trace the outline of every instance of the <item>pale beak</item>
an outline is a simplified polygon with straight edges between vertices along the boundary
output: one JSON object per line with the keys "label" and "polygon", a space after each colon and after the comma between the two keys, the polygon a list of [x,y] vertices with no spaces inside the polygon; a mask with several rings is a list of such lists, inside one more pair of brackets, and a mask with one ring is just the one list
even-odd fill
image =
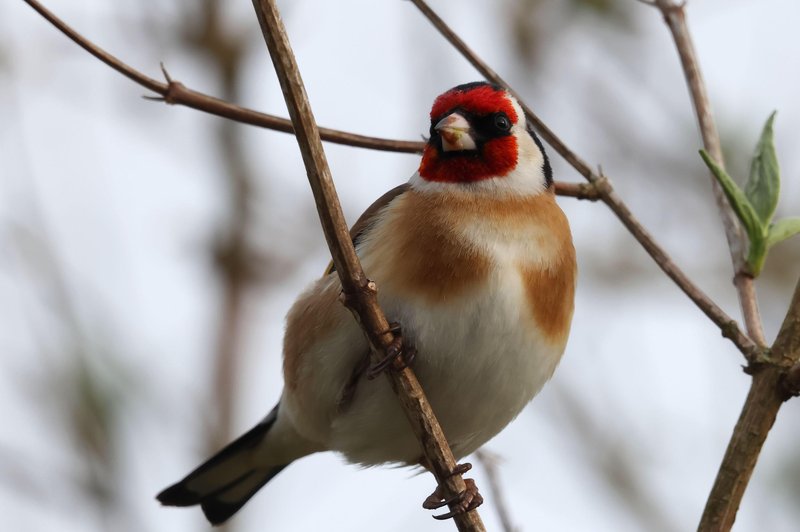
{"label": "pale beak", "polygon": [[442,140],[442,147],[443,151],[457,151],[476,150],[476,145],[471,133],[471,127],[468,121],[461,115],[457,113],[453,113],[440,120],[433,128],[440,133]]}

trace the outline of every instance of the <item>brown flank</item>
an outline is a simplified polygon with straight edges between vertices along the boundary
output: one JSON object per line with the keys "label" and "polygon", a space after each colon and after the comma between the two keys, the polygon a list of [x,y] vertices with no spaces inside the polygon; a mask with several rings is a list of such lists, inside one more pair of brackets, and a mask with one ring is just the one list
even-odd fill
{"label": "brown flank", "polygon": [[291,390],[296,389],[299,381],[303,355],[322,337],[326,336],[333,330],[342,325],[342,317],[351,319],[348,313],[342,313],[342,305],[338,297],[340,286],[338,282],[334,282],[322,290],[316,288],[303,294],[294,304],[287,315],[287,326],[284,338],[284,347],[283,372],[286,386]]}

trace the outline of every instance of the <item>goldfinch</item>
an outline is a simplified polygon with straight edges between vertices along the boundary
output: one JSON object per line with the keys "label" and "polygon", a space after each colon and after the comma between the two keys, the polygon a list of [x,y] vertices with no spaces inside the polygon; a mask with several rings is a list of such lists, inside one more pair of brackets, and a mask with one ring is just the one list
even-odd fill
{"label": "goldfinch", "polygon": [[[404,342],[417,350],[413,366],[456,457],[468,456],[504,428],[540,390],[554,371],[564,351],[573,313],[577,263],[568,222],[555,200],[551,167],[542,145],[514,97],[500,87],[482,81],[457,86],[437,97],[432,108],[430,134],[418,171],[411,178],[376,201],[356,223],[351,234],[366,274],[377,283],[379,302],[389,319],[401,325]],[[329,271],[301,294],[288,313],[283,351],[284,390],[279,402],[262,421],[156,498],[170,506],[200,505],[210,523],[221,524],[241,508],[266,483],[295,460],[315,452],[336,450],[351,462],[364,465],[385,464],[424,465],[423,453],[386,379],[367,379],[369,346],[358,324],[340,301],[341,284],[335,272]],[[465,499],[463,511],[480,503],[479,495]],[[425,507],[436,507],[436,491]]]}

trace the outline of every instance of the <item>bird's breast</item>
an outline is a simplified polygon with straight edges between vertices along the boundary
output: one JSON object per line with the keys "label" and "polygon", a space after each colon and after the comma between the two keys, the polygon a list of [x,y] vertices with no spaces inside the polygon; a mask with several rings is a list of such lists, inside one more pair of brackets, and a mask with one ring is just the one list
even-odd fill
{"label": "bird's breast", "polygon": [[[477,449],[515,417],[551,376],[563,352],[572,312],[575,273],[574,254],[567,223],[551,195],[499,200],[409,191],[395,198],[366,229],[357,249],[367,275],[377,283],[379,300],[390,321],[400,322],[405,340],[419,351],[413,366],[456,455],[463,456]],[[374,464],[389,461],[416,463],[420,450],[392,393],[383,380],[360,379],[346,410],[336,408],[353,370],[369,350],[362,333],[338,300],[339,282],[329,275],[312,286],[295,304],[288,317],[285,350],[286,389],[283,408],[306,438],[342,452],[355,463]]]}
{"label": "bird's breast", "polygon": [[443,311],[449,307],[460,308],[469,301],[485,300],[514,305],[525,322],[512,325],[532,329],[554,343],[564,344],[572,317],[576,272],[575,255],[568,223],[550,193],[520,197],[486,198],[464,195],[423,193],[411,190],[389,205],[362,243],[360,252],[367,274],[378,283],[379,289],[386,294]]}
{"label": "bird's breast", "polygon": [[[377,282],[380,302],[390,320],[401,323],[406,341],[418,349],[415,370],[457,455],[467,455],[502,429],[525,406],[551,376],[563,352],[572,315],[575,274],[574,253],[567,224],[552,197],[505,201],[491,201],[426,195],[412,191],[404,194],[389,206],[363,240],[359,250],[367,275]],[[368,409],[357,404],[348,420],[359,419],[358,424],[367,426]],[[353,452],[350,459],[369,463],[380,458]],[[352,427],[343,417],[341,428]]]}

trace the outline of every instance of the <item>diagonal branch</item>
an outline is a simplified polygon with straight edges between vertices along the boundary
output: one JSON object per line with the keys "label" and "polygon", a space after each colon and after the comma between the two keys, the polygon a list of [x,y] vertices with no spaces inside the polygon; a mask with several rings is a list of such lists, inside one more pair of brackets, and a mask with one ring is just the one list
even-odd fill
{"label": "diagonal branch", "polygon": [[[662,269],[721,330],[750,361],[757,357],[758,346],[743,334],[736,323],[687,278],[632,214],[626,205],[613,191],[608,180],[592,171],[588,164],[568,148],[532,111],[517,95],[530,120],[535,124],[541,136],[570,164],[591,183],[583,184],[556,182],[556,192],[561,195],[582,199],[601,200],[607,204]],[[179,104],[232,120],[260,127],[291,133],[295,131],[289,120],[244,108],[187,88],[182,83],[172,80],[165,70],[166,84],[147,76],[116,58],[75,31],[35,0],[23,0],[72,40],[109,66],[135,82],[161,95],[161,99],[171,104]],[[363,148],[399,152],[416,153],[422,150],[423,143],[369,137],[327,128],[318,128],[322,140]],[[422,0],[412,0],[436,26],[486,78],[503,85],[508,85],[468,48]]]}
{"label": "diagonal branch", "polygon": [[424,0],[410,0],[446,39],[477,71],[487,79],[506,88],[519,102],[529,121],[533,123],[538,134],[560,155],[575,169],[590,182],[600,179],[599,175],[595,174],[587,163],[570,149],[566,145],[524,102],[520,95],[515,91],[485,62],[473,51],[464,42],[427,4]]}
{"label": "diagonal branch", "polygon": [[549,145],[594,186],[601,200],[609,207],[658,265],[678,286],[720,329],[723,336],[731,340],[750,362],[758,357],[759,347],[739,329],[738,324],[707,296],[674,262],[636,218],[624,202],[613,190],[607,178],[601,174],[595,173],[586,162],[566,146],[564,142],[555,135],[507,83],[466,45],[455,33],[427,4],[424,0],[410,0],[448,41],[487,79],[508,89],[518,100],[527,117],[535,126],[539,134]]}
{"label": "diagonal branch", "polygon": [[[591,183],[587,184],[556,183],[557,194],[583,199],[601,200],[608,205],[661,268],[722,331],[750,361],[756,357],[758,346],[743,334],[735,321],[714,303],[681,271],[632,214],[626,205],[613,191],[607,179],[594,172],[583,159],[569,149],[533,112],[518,95],[514,93],[542,137],[571,165]],[[160,82],[143,74],[91,42],[62,21],[36,0],[23,0],[57,28],[80,46],[112,68],[139,84],[158,94],[166,103],[183,105],[215,115],[251,125],[291,133],[295,131],[289,120],[244,108],[185,87],[182,83],[172,80],[165,71],[166,83]],[[358,147],[388,151],[412,153],[421,152],[423,144],[419,142],[375,138],[327,128],[318,128],[322,140]],[[411,0],[486,78],[505,86],[505,82],[464,44],[452,31],[422,0]]]}
{"label": "diagonal branch", "polygon": [[[81,47],[107,65],[136,83],[162,96],[156,99],[167,103],[186,106],[228,119],[264,128],[290,133],[294,132],[291,121],[286,119],[244,108],[188,88],[178,81],[174,81],[162,67],[167,83],[154,79],[133,68],[95,44],[65,23],[36,0],[23,0],[64,34]],[[372,137],[326,128],[319,128],[322,139],[334,143],[377,150],[408,153],[421,153],[424,146],[422,142],[394,140]]]}
{"label": "diagonal branch", "polygon": [[[185,106],[234,121],[281,132],[294,133],[294,129],[290,120],[248,109],[188,88],[183,83],[173,80],[162,64],[162,70],[166,83],[151,78],[112,55],[76,31],[35,0],[23,0],[59,30],[81,47],[110,67],[140,85],[161,96],[145,98]],[[406,153],[421,153],[425,144],[420,141],[406,141],[371,137],[333,129],[320,127],[319,130],[322,140],[350,146],[383,151]],[[593,201],[600,199],[598,191],[592,184],[555,182],[556,194]]]}
{"label": "diagonal branch", "polygon": [[[364,274],[350,237],[323,150],[320,138],[295,59],[274,0],[253,0],[253,4],[293,122],[322,225],[334,263],[342,284],[345,302],[354,313],[373,347],[373,355],[379,361],[393,350],[402,349],[401,338],[395,336],[377,301],[377,287]],[[394,357],[394,369],[387,374],[420,443],[426,460],[440,485],[444,488],[446,500],[454,500],[467,488],[463,479],[456,471],[456,461],[423,391],[412,370],[404,366],[399,357]],[[454,516],[459,531],[485,531],[484,526],[475,510]],[[450,504],[451,510],[456,510],[457,501]]]}
{"label": "diagonal branch", "polygon": [[[686,19],[685,10],[685,2],[675,3],[671,0],[654,0],[653,5],[659,9],[673,37],[693,104],[704,146],[706,150],[717,163],[724,168],[724,161],[719,134],[717,130],[706,88]],[[746,241],[741,226],[717,180],[710,173],[713,193],[723,224],[735,273],[734,282],[737,290],[742,312],[749,335],[758,345],[765,346],[766,342],[761,321],[753,279],[747,272],[744,260],[746,249]]]}

